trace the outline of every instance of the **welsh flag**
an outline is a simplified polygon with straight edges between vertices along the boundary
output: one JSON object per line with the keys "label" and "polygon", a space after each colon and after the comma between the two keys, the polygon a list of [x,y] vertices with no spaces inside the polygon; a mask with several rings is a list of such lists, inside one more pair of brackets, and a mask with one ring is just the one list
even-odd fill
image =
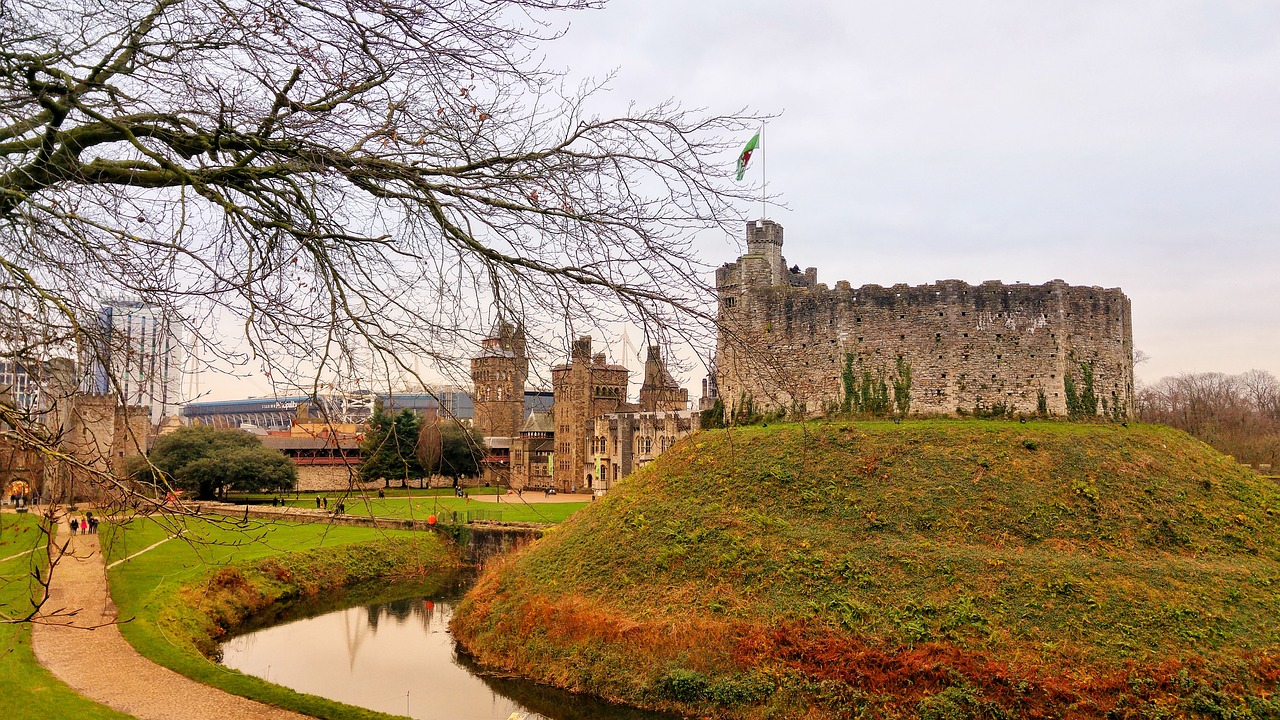
{"label": "welsh flag", "polygon": [[737,161],[736,180],[740,181],[742,180],[748,164],[754,151],[759,145],[760,134],[758,131],[746,144],[741,153]]}

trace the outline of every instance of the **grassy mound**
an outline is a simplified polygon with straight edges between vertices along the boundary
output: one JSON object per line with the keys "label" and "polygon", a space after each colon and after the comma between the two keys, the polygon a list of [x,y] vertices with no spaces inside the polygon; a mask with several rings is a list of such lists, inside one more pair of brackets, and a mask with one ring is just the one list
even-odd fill
{"label": "grassy mound", "polygon": [[694,435],[523,552],[486,572],[455,615],[455,634],[480,662],[562,686],[646,706],[714,716],[755,717],[1280,717],[1280,698],[1270,699],[1280,677],[1280,494],[1273,485],[1183,433],[1160,427],[956,421],[782,425],[707,432]]}

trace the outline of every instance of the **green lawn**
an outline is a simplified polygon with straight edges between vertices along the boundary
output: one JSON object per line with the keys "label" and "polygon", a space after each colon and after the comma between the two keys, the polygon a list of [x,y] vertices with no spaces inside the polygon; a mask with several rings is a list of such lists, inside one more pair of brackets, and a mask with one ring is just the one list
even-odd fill
{"label": "green lawn", "polygon": [[[104,719],[123,720],[128,716],[82,698],[38,664],[32,651],[30,624],[5,622],[0,626],[0,696],[3,700],[3,716],[11,720],[44,720],[51,717],[62,717],[92,720]],[[0,563],[0,607],[7,619],[25,617],[32,609],[31,600],[38,587],[32,575],[36,568],[43,572],[47,564],[43,533],[39,529],[40,516],[32,514],[6,514],[0,515],[0,558],[8,558],[28,550],[34,551]]]}
{"label": "green lawn", "polygon": [[[240,525],[229,519],[203,519],[167,520],[135,519],[119,524],[103,525],[104,554],[108,563],[135,556],[108,571],[112,596],[119,609],[122,633],[145,657],[194,679],[235,693],[323,718],[387,718],[381,714],[298,693],[225,668],[206,658],[198,648],[209,641],[210,613],[231,615],[244,608],[222,603],[199,611],[193,606],[214,589],[207,579],[214,573],[243,578],[249,599],[296,594],[309,583],[322,589],[336,577],[357,578],[374,577],[407,556],[419,557],[424,566],[451,567],[448,550],[436,534],[337,526],[275,522]],[[367,587],[344,598],[330,598],[336,604],[361,603],[397,590],[380,581],[374,589]],[[418,588],[427,592],[450,575],[450,571],[419,579]],[[173,538],[139,555],[133,555],[167,538]]]}
{"label": "green lawn", "polygon": [[[313,498],[318,495],[333,498],[342,497],[343,491],[309,491],[300,493],[290,492],[277,493],[233,493],[228,495],[229,500],[233,500],[246,498],[269,501],[273,497],[286,497],[314,503]],[[424,496],[454,496],[454,488],[437,488],[427,489],[411,486],[402,488],[397,484],[382,489],[387,497]],[[506,488],[492,487],[472,487],[465,490],[470,495],[492,495],[506,492]],[[354,496],[372,495],[376,496],[378,488],[370,490],[351,490],[350,494]]]}
{"label": "green lawn", "polygon": [[[469,520],[481,520],[513,522],[560,523],[590,502],[525,503],[517,495],[503,496],[501,503],[482,502],[450,496],[416,496],[411,498],[395,497],[365,499],[352,497],[345,499],[347,515],[426,519],[433,514],[448,522],[465,522]],[[306,497],[296,500],[287,500],[288,504],[298,507],[315,509],[315,498]],[[336,507],[336,496],[327,496],[330,510]]]}

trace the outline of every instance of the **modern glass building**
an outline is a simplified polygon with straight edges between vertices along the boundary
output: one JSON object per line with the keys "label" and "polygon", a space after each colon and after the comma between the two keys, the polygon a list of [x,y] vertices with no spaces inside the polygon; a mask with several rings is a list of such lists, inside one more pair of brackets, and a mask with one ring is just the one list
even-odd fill
{"label": "modern glass building", "polygon": [[175,323],[157,306],[130,300],[113,300],[102,305],[97,316],[93,337],[84,349],[83,366],[88,369],[88,392],[116,395],[125,406],[144,406],[149,409],[152,423],[156,423],[164,416],[176,412],[179,407],[184,354],[174,330]]}

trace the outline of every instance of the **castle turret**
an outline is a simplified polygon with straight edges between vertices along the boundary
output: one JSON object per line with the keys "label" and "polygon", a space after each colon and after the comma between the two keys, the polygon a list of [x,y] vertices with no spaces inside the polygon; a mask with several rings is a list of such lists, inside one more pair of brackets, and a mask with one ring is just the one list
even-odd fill
{"label": "castle turret", "polygon": [[471,373],[474,386],[474,421],[476,430],[482,437],[514,437],[524,422],[524,397],[528,371],[525,334],[522,325],[499,321],[482,344],[481,353],[471,361]]}
{"label": "castle turret", "polygon": [[774,285],[787,284],[788,272],[781,252],[783,241],[783,227],[771,220],[747,221],[747,255],[743,259],[747,283],[753,284]]}

